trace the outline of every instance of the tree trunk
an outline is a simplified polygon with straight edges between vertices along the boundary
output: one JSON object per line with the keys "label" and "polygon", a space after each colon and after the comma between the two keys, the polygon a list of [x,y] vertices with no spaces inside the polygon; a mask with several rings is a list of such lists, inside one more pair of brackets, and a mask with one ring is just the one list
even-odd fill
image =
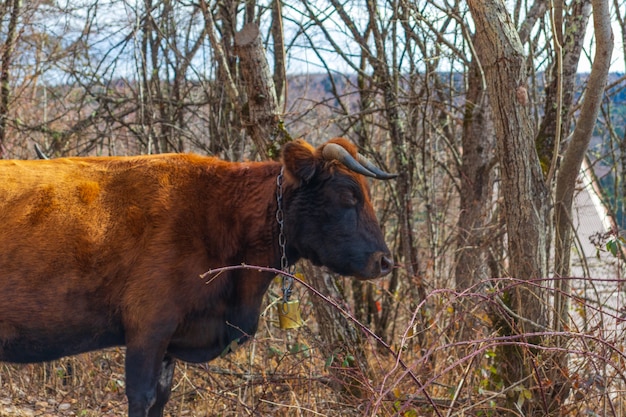
{"label": "tree trunk", "polygon": [[[626,228],[626,132],[624,132],[619,144],[620,162],[619,160],[618,176],[617,180],[619,185],[619,189],[617,193],[615,212],[620,213],[617,218],[619,222],[618,227],[623,229]],[[626,64],[626,17],[618,10],[615,11],[615,16],[621,28],[621,54],[624,61],[623,63]]]}
{"label": "tree trunk", "polygon": [[[574,97],[578,63],[580,59],[591,7],[590,0],[573,1],[565,20],[565,26],[562,30],[563,11],[562,7],[557,7],[553,10],[554,18],[556,64],[552,68],[551,81],[546,88],[545,95],[544,116],[535,140],[536,146],[544,173],[551,185],[564,138],[569,129]],[[546,354],[546,379],[552,383],[546,389],[547,413],[556,413],[569,395],[571,385],[567,371],[568,355],[564,349],[553,353],[549,359]],[[556,218],[555,233],[555,260],[557,272],[564,261],[567,265],[567,273],[556,278],[563,278],[569,275],[569,253],[571,249],[571,215],[562,211],[563,207],[557,202],[555,209]],[[569,327],[569,301],[570,288],[568,279],[555,279],[554,284],[554,312],[553,330],[559,332]],[[566,340],[557,337],[554,342],[560,347],[565,347]],[[575,171],[573,179],[577,178],[580,166]],[[559,177],[563,174],[562,170],[567,167],[560,166]],[[573,197],[573,182],[570,196]],[[562,241],[564,236],[568,241]]]}
{"label": "tree trunk", "polygon": [[[502,309],[498,322],[499,332],[504,336],[527,334],[526,341],[533,345],[541,342],[541,338],[529,334],[543,329],[548,324],[544,291],[533,282],[524,285],[523,281],[529,281],[546,277],[546,229],[548,222],[548,207],[547,190],[533,141],[534,133],[528,109],[525,58],[519,37],[502,0],[472,0],[468,2],[476,27],[475,48],[485,73],[487,88],[492,107],[497,143],[497,152],[502,174],[502,184],[509,251],[509,275],[523,282],[508,288],[501,300],[508,309]],[[530,352],[517,344],[501,345],[498,354],[500,372],[506,387],[516,385],[522,390],[509,390],[507,405],[511,410],[531,392],[531,398],[523,402],[526,415],[538,415],[541,403],[540,393],[532,391],[534,386]]]}
{"label": "tree trunk", "polygon": [[[572,240],[571,211],[576,181],[595,126],[608,76],[613,46],[613,37],[611,29],[611,20],[608,4],[605,0],[593,0],[593,9],[594,30],[596,38],[596,51],[580,114],[577,120],[576,128],[572,134],[558,173],[555,193],[556,225],[555,268],[557,277],[569,277],[570,255]],[[559,317],[567,317],[567,303],[563,302],[558,307]],[[555,324],[557,330],[562,329],[562,323],[559,319]],[[564,295],[569,294],[569,286],[561,289]]]}
{"label": "tree trunk", "polygon": [[[475,56],[469,65],[468,86],[463,124],[462,147],[463,151],[460,169],[460,210],[457,222],[457,247],[455,263],[455,283],[457,291],[464,291],[489,278],[491,270],[489,260],[490,248],[499,244],[494,240],[493,207],[495,134],[489,106],[483,72],[478,63]],[[474,307],[475,299],[462,298],[455,310],[458,314],[455,326],[450,329],[457,340],[471,340],[475,338],[475,327],[474,314],[468,314]]]}
{"label": "tree trunk", "polygon": [[535,139],[536,146],[541,164],[545,174],[551,176],[555,168],[555,161],[554,155],[560,151],[560,143],[569,128],[570,112],[576,90],[577,69],[582,49],[590,12],[590,0],[579,0],[572,3],[572,11],[567,15],[564,40],[562,35],[554,49],[557,54],[561,53],[562,57],[557,57],[557,64],[553,66],[550,82],[546,88],[545,95],[544,116]]}
{"label": "tree trunk", "polygon": [[257,147],[258,152],[265,158],[277,158],[282,144],[289,139],[282,125],[274,81],[269,68],[258,25],[254,23],[248,23],[235,36],[235,52],[239,56],[241,73],[244,81],[247,95],[247,101],[242,113],[242,118],[247,132]]}
{"label": "tree trunk", "polygon": [[282,13],[282,0],[274,0],[272,6],[272,21],[271,32],[274,45],[274,51],[273,55],[274,59],[274,72],[273,79],[277,98],[278,108],[283,109],[285,105],[285,100],[287,92],[286,67],[286,54],[284,42],[284,37]]}
{"label": "tree trunk", "polygon": [[[607,81],[613,47],[613,37],[611,29],[611,18],[608,2],[604,0],[592,0],[593,10],[594,31],[596,39],[596,50],[591,72],[578,119],[559,169],[556,181],[555,200],[555,274],[557,279],[555,283],[555,316],[554,331],[563,331],[569,329],[569,298],[571,290],[568,278],[570,274],[570,256],[572,245],[572,206],[576,182],[580,172],[581,165],[593,133]],[[554,394],[553,408],[558,406],[567,398],[569,383],[564,378],[563,373],[557,373],[552,377],[560,391]],[[564,369],[567,365],[567,357],[560,355],[555,360],[557,366]],[[557,338],[558,347],[564,346],[567,341],[562,338]],[[561,384],[566,388],[560,388]]]}
{"label": "tree trunk", "polygon": [[457,224],[458,234],[457,241],[458,245],[455,270],[456,287],[458,291],[464,290],[489,277],[488,256],[489,225],[493,208],[493,176],[492,169],[494,162],[495,134],[487,98],[482,71],[475,57],[470,64],[468,80],[468,90],[466,99],[462,141],[463,150],[460,177],[461,186],[460,195],[460,212]]}
{"label": "tree trunk", "polygon": [[17,42],[17,25],[22,3],[21,0],[10,0],[3,6],[2,18],[7,13],[9,14],[8,19],[9,21],[5,41],[1,47],[0,80],[0,158],[2,158],[5,152],[5,145],[10,96],[11,92],[10,87],[10,71],[16,40]]}

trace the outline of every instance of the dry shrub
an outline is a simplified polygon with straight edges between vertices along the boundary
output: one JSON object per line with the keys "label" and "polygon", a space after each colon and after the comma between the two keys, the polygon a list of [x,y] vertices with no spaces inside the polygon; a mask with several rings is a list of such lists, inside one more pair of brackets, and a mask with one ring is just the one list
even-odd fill
{"label": "dry shrub", "polygon": [[[332,359],[321,355],[323,341],[318,336],[309,296],[302,293],[301,298],[306,327],[286,332],[277,328],[273,308],[268,308],[261,318],[258,332],[252,341],[241,346],[233,353],[206,364],[177,364],[172,397],[166,409],[166,416],[390,416],[456,415],[460,416],[499,415],[505,396],[514,396],[522,404],[528,393],[516,385],[503,387],[497,363],[498,348],[505,345],[516,345],[537,370],[534,379],[535,390],[548,392],[551,382],[544,370],[556,369],[552,355],[565,349],[568,353],[567,367],[559,370],[568,376],[570,395],[560,406],[561,415],[622,415],[626,410],[623,392],[626,388],[624,330],[622,313],[610,307],[579,296],[572,299],[573,326],[565,332],[567,343],[561,348],[548,342],[540,346],[532,345],[527,337],[501,337],[492,330],[494,311],[501,309],[501,288],[522,283],[509,280],[491,280],[461,294],[448,290],[434,290],[409,314],[398,315],[396,332],[387,349],[372,337],[367,338],[367,351],[370,375],[354,375],[367,394],[359,398],[349,396],[340,390],[328,367]],[[124,348],[113,348],[43,364],[0,365],[0,416],[126,416],[126,399],[124,393]],[[335,361],[333,366],[348,366],[348,361]]]}

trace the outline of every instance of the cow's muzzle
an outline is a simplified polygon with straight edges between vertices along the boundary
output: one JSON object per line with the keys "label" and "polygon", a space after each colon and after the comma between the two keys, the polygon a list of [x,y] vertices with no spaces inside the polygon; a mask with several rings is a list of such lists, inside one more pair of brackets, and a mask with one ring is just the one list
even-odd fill
{"label": "cow's muzzle", "polygon": [[372,254],[369,261],[368,265],[365,271],[359,276],[357,278],[364,280],[377,278],[388,274],[392,271],[394,264],[393,260],[388,252],[383,252],[379,251]]}

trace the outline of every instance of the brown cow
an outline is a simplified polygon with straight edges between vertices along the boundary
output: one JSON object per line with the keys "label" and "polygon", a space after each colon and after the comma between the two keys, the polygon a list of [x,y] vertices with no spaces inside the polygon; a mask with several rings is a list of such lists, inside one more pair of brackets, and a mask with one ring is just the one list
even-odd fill
{"label": "brown cow", "polygon": [[389,273],[393,264],[369,199],[368,188],[362,174],[381,179],[393,178],[359,156],[353,144],[339,137],[315,149],[301,140],[284,145],[282,162],[233,163],[195,155],[174,154],[131,157],[73,158],[33,161],[0,160],[0,360],[20,363],[45,361],[111,346],[126,345],[126,388],[130,417],[161,416],[170,394],[175,359],[192,362],[207,362],[227,350],[233,340],[243,341],[255,333],[263,297],[272,279],[272,274],[240,268],[217,276],[206,282],[198,276],[211,268],[243,264],[281,268],[281,253],[277,218],[277,178],[284,173],[282,191],[286,256],[291,265],[302,257],[340,273],[363,279],[375,278]]}

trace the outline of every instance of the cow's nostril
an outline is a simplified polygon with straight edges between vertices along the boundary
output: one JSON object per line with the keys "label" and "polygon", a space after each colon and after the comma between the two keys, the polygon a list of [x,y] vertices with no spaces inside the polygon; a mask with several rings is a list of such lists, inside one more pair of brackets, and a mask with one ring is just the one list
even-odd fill
{"label": "cow's nostril", "polygon": [[382,255],[380,261],[380,273],[381,275],[385,275],[389,273],[392,269],[394,264],[393,260],[388,256]]}

